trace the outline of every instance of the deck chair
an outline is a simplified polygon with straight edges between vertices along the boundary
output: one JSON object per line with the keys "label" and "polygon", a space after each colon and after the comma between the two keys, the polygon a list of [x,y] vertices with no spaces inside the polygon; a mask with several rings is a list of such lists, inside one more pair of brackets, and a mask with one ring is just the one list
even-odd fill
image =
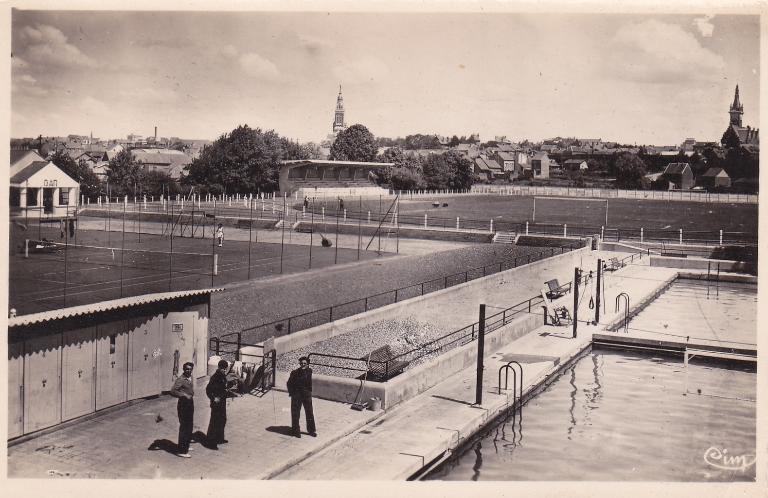
{"label": "deck chair", "polygon": [[545,297],[551,300],[557,299],[557,298],[561,297],[567,293],[561,288],[561,287],[557,279],[553,279],[544,283],[549,287],[545,294]]}
{"label": "deck chair", "polygon": [[613,257],[604,264],[604,270],[609,271],[615,271],[623,267],[623,264],[615,257]]}
{"label": "deck chair", "polygon": [[551,305],[547,299],[546,290],[542,288],[541,293],[544,300],[544,304],[547,315],[547,321],[552,324],[558,326],[568,325],[573,323],[572,317],[569,310],[564,306],[560,306],[556,307]]}

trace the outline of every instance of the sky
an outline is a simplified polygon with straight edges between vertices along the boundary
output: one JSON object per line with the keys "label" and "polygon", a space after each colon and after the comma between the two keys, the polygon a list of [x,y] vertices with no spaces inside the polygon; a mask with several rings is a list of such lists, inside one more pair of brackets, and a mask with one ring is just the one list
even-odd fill
{"label": "sky", "polygon": [[331,131],[339,84],[344,96],[346,125],[362,123],[376,136],[394,137],[417,133],[461,136],[479,132],[482,141],[503,135],[515,141],[564,136],[643,144],[674,145],[689,137],[704,141],[719,141],[729,121],[728,111],[738,82],[744,111],[743,123],[759,128],[759,17],[746,15],[668,15],[505,13],[149,12],[51,11],[15,10],[12,15],[11,137],[28,137],[79,134],[103,138],[125,138],[130,132],[150,136],[158,126],[158,136],[212,140],[243,123],[304,142],[324,140]]}

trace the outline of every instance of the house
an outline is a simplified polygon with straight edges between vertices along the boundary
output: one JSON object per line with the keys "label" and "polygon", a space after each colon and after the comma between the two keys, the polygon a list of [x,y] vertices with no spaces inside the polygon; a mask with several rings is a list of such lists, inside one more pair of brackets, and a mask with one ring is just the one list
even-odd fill
{"label": "house", "polygon": [[10,200],[11,216],[21,218],[63,218],[67,216],[69,209],[77,206],[79,191],[79,183],[70,177],[52,162],[44,160],[36,160],[16,169],[10,179]]}
{"label": "house", "polygon": [[38,161],[44,161],[44,158],[35,150],[10,150],[10,177],[16,174],[21,170],[32,163]]}
{"label": "house", "polygon": [[688,163],[669,163],[662,174],[663,177],[676,189],[686,190],[692,188],[694,185],[694,176]]}
{"label": "house", "polygon": [[486,163],[484,159],[477,157],[474,161],[474,167],[473,171],[478,178],[482,181],[489,181],[492,177],[492,173],[490,169]]}
{"label": "house", "polygon": [[479,147],[476,144],[462,143],[456,146],[455,150],[462,154],[467,156],[469,159],[473,159],[479,157],[480,153]]}
{"label": "house", "polygon": [[499,151],[492,158],[499,164],[500,164],[503,170],[507,175],[508,179],[513,179],[517,177],[515,166],[515,154],[509,152]]}
{"label": "house", "polygon": [[563,167],[564,171],[583,171],[588,169],[588,165],[586,161],[581,159],[569,159],[564,162]]}
{"label": "house", "polygon": [[721,187],[728,188],[731,186],[731,181],[730,177],[724,169],[716,167],[710,167],[700,178],[700,184],[708,189],[713,189]]}
{"label": "house", "polygon": [[171,149],[133,149],[131,152],[135,160],[143,164],[146,172],[159,171],[165,173],[174,179],[178,179],[185,175],[184,168],[193,162],[191,158],[182,152]]}
{"label": "house", "polygon": [[102,157],[102,161],[110,161],[126,148],[123,145],[117,144],[109,148],[105,151]]}
{"label": "house", "polygon": [[550,172],[550,161],[549,157],[546,152],[539,151],[532,158],[530,162],[531,166],[531,173],[533,178],[541,179],[545,179],[549,178]]}
{"label": "house", "polygon": [[499,163],[493,159],[489,158],[486,158],[485,161],[488,167],[492,173],[494,180],[508,179],[509,175]]}

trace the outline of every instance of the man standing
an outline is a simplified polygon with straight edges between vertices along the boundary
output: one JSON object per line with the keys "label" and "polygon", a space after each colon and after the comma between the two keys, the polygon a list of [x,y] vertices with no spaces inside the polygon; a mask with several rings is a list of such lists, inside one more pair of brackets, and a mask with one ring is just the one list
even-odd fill
{"label": "man standing", "polygon": [[223,243],[224,233],[223,229],[223,225],[220,223],[218,226],[216,233],[216,237],[218,240],[218,247],[222,247]]}
{"label": "man standing", "polygon": [[228,442],[224,436],[224,430],[226,422],[226,409],[227,387],[226,372],[228,365],[227,360],[219,360],[216,372],[212,375],[206,388],[206,393],[210,401],[211,412],[207,435],[207,439],[210,449],[218,450],[218,444],[223,444]]}
{"label": "man standing", "polygon": [[194,407],[193,397],[194,395],[194,386],[191,378],[194,364],[189,362],[183,364],[183,375],[177,378],[170,392],[171,396],[178,398],[177,410],[179,421],[179,431],[177,456],[184,458],[190,458],[189,447],[192,436],[193,427]]}
{"label": "man standing", "polygon": [[287,384],[288,392],[291,399],[291,409],[292,429],[293,437],[301,438],[300,428],[299,424],[301,407],[304,407],[307,429],[310,436],[317,437],[312,404],[312,371],[309,367],[309,357],[301,357],[299,360],[300,368],[293,370],[290,375]]}

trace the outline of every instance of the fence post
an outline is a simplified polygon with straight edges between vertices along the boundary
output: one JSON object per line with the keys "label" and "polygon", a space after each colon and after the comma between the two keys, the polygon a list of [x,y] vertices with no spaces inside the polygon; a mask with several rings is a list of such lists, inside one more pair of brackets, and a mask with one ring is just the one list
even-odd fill
{"label": "fence post", "polygon": [[425,212],[424,217],[424,227],[427,228],[428,224],[428,216]]}
{"label": "fence post", "polygon": [[528,235],[529,233],[529,223],[530,222],[526,221],[525,228],[525,234]]}
{"label": "fence post", "polygon": [[396,289],[395,292],[395,303],[399,302],[398,301],[398,289]]}
{"label": "fence post", "polygon": [[372,212],[368,211],[368,223],[372,222],[371,221],[371,213]]}
{"label": "fence post", "polygon": [[644,230],[641,226],[640,231],[640,242],[643,243],[644,239]]}
{"label": "fence post", "polygon": [[721,228],[719,231],[719,244],[722,245],[723,243],[723,231]]}
{"label": "fence post", "polygon": [[683,242],[683,228],[679,229],[679,243],[682,244]]}
{"label": "fence post", "polygon": [[567,237],[567,224],[564,224],[563,229],[563,237]]}
{"label": "fence post", "polygon": [[489,230],[492,234],[493,232],[493,219],[491,219],[490,222],[490,226]]}
{"label": "fence post", "polygon": [[460,218],[458,216],[456,219],[456,230],[459,230],[460,226],[460,220],[459,222]]}
{"label": "fence post", "polygon": [[604,226],[601,226],[600,240],[603,241],[604,239]]}

